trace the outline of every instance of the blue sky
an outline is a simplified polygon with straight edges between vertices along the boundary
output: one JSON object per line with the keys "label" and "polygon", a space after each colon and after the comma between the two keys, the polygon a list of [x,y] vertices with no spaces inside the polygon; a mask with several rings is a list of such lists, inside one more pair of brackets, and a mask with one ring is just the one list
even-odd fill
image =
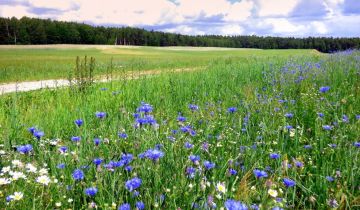
{"label": "blue sky", "polygon": [[288,36],[302,37],[313,36],[360,37],[360,0],[0,0],[0,17],[20,17],[25,16],[70,21],[83,22],[94,25],[117,26],[132,26],[168,32],[196,35],[210,34],[233,35]]}

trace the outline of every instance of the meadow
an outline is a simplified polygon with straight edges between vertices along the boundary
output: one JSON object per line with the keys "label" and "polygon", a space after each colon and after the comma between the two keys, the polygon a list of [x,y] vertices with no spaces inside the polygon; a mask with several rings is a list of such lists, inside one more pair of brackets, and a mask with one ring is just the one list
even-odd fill
{"label": "meadow", "polygon": [[[143,48],[111,49],[109,54],[86,48],[86,55],[96,57],[96,75],[103,75],[110,58],[114,57],[114,72],[129,71],[159,69],[163,72],[155,76],[146,75],[135,80],[120,79],[104,83],[96,83],[83,89],[74,87],[7,94],[0,96],[0,172],[0,209],[230,209],[359,209],[360,204],[360,54],[357,50],[325,55],[309,50],[204,50]],[[64,78],[74,65],[75,56],[84,56],[84,49],[9,49],[0,51],[1,82],[55,78]],[[170,69],[205,66],[203,70],[175,73]]]}

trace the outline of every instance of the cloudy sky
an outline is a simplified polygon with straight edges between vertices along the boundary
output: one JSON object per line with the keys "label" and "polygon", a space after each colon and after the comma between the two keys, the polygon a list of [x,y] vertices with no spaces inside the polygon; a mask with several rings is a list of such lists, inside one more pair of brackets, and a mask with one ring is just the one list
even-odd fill
{"label": "cloudy sky", "polygon": [[313,36],[360,37],[360,0],[0,0],[0,17],[10,17],[14,16],[19,18],[23,16],[54,19],[68,21],[84,22],[93,25],[116,26],[133,26],[161,31],[189,34],[253,35],[270,36],[294,36],[298,37]]}

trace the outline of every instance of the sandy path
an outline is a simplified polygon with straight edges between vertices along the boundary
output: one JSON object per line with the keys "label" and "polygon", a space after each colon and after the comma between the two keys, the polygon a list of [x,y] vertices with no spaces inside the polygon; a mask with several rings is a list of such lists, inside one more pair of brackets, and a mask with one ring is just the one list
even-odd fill
{"label": "sandy path", "polygon": [[[7,93],[18,92],[24,92],[46,88],[54,88],[65,87],[71,85],[67,79],[54,79],[52,80],[30,81],[26,82],[10,83],[4,84],[0,84],[0,96]],[[175,69],[170,71],[160,70],[152,70],[132,72],[125,73],[124,75],[114,75],[113,81],[126,79],[127,80],[138,79],[145,76],[151,76],[158,75],[162,73],[177,73],[195,71],[204,69],[204,67],[199,67],[195,68],[189,68]],[[105,78],[104,76],[99,76],[94,80],[97,82],[109,82],[110,80]]]}

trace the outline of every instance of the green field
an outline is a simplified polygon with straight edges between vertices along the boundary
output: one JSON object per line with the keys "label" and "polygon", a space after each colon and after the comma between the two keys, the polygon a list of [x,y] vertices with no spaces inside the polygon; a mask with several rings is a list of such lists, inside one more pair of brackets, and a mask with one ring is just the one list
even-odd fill
{"label": "green field", "polygon": [[[80,46],[51,49],[0,48],[0,82],[6,82],[55,78],[66,78],[69,71],[74,68],[76,56],[93,56],[96,60],[96,75],[104,75],[106,67],[112,56],[115,64],[114,72],[153,70],[164,70],[154,77],[145,76],[135,80],[116,80],[106,83],[96,83],[83,88],[77,84],[68,88],[48,89],[19,93],[13,93],[0,96],[0,185],[0,209],[86,209],[90,208],[107,209],[125,209],[127,203],[133,209],[141,209],[141,201],[147,209],[358,209],[360,205],[360,102],[359,51],[350,51],[329,55],[320,54],[310,50],[267,50],[179,48],[156,48],[146,47],[98,49]],[[184,68],[205,67],[201,70],[177,73],[170,70]]]}
{"label": "green field", "polygon": [[43,46],[0,46],[0,83],[5,83],[19,81],[25,81],[66,78],[75,66],[75,61],[77,56],[82,57],[87,56],[96,58],[96,69],[95,73],[98,75],[104,75],[113,58],[113,70],[115,74],[127,71],[160,70],[170,70],[182,68],[191,68],[207,66],[211,62],[219,59],[232,58],[241,59],[245,61],[254,57],[273,57],[280,56],[284,57],[313,54],[317,54],[317,51],[311,50],[270,50],[248,49],[210,48],[182,47],[146,47],[124,46],[110,46],[100,45],[96,46],[86,45],[47,45]]}

